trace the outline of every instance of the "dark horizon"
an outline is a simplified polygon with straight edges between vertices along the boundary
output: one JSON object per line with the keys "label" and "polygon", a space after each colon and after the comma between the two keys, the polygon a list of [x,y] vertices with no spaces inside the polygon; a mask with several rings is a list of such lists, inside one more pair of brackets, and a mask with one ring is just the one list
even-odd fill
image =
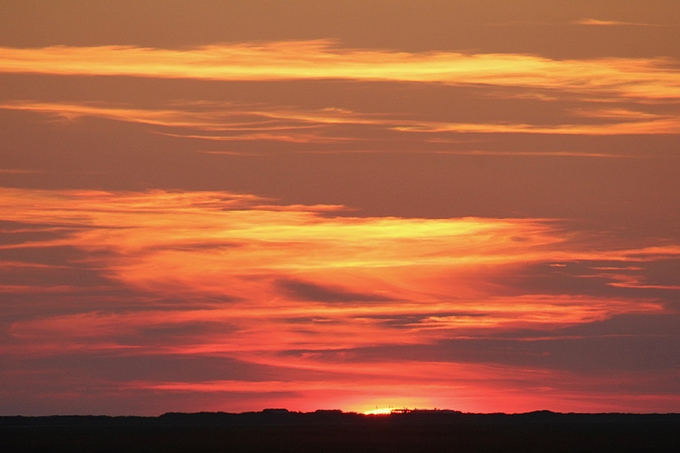
{"label": "dark horizon", "polygon": [[169,413],[156,417],[59,416],[47,417],[0,417],[0,450],[8,452],[135,452],[286,452],[395,452],[546,452],[671,452],[680,448],[680,414],[561,414],[545,411],[522,414],[468,414],[447,410],[421,410],[379,415],[344,413],[338,410],[321,410],[310,413],[292,412],[280,408],[240,414],[218,413]]}
{"label": "dark horizon", "polygon": [[680,412],[563,412],[541,409],[523,412],[465,412],[460,410],[445,408],[387,408],[381,409],[375,408],[381,412],[369,411],[365,412],[347,411],[340,409],[318,409],[311,411],[302,411],[290,410],[286,408],[271,407],[258,410],[252,410],[240,412],[219,411],[200,411],[194,412],[170,411],[155,415],[149,415],[121,414],[117,415],[105,414],[60,414],[28,415],[16,414],[0,415],[0,419],[25,418],[34,419],[65,418],[113,418],[128,419],[132,418],[147,419],[156,419],[174,416],[208,416],[213,415],[217,416],[224,415],[234,416],[245,415],[300,415],[329,414],[354,415],[365,417],[381,417],[393,415],[397,416],[409,414],[449,414],[477,416],[522,416],[531,415],[560,416],[564,415],[587,416],[607,416],[612,415],[619,416],[680,416]]}

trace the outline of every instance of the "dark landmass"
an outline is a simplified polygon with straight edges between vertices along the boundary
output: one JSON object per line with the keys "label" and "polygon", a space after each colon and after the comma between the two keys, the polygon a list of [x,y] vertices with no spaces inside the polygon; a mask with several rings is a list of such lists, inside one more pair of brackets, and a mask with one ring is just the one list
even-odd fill
{"label": "dark landmass", "polygon": [[445,410],[416,410],[373,416],[337,411],[318,411],[311,413],[290,412],[284,409],[270,409],[239,414],[225,413],[169,413],[157,417],[62,416],[32,417],[14,416],[0,417],[0,452],[164,452],[391,452],[680,452],[680,414],[565,414],[543,411],[521,414],[471,414]]}

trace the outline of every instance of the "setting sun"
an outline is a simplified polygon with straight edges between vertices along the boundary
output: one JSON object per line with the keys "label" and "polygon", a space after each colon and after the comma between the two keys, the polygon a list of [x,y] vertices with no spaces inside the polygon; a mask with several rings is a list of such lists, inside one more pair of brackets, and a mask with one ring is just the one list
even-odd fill
{"label": "setting sun", "polygon": [[384,415],[392,413],[393,409],[393,408],[389,407],[391,408],[376,408],[376,409],[363,412],[364,414],[369,415]]}

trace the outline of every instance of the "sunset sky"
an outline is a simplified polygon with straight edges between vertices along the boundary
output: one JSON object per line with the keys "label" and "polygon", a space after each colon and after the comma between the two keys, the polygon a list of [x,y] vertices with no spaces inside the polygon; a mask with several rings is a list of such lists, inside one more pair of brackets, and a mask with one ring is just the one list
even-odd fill
{"label": "sunset sky", "polygon": [[470,412],[521,412],[544,409],[566,412],[680,412],[680,3],[676,0],[170,0],[102,1],[80,0],[0,0],[0,415],[92,414],[155,415],[170,411],[247,411],[279,406],[294,410],[338,409],[362,412],[378,408],[447,408]]}

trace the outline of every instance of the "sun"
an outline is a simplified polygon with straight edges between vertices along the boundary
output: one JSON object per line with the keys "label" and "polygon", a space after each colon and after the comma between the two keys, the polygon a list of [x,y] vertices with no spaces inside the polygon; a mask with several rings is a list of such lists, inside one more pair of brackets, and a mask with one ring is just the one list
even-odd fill
{"label": "sun", "polygon": [[425,408],[441,407],[442,401],[437,401],[438,405],[428,398],[408,396],[402,396],[398,395],[387,398],[380,398],[380,402],[377,399],[369,402],[363,401],[353,401],[352,403],[341,405],[354,412],[366,415],[387,415],[397,413],[403,413],[415,410],[428,410]]}
{"label": "sun", "polygon": [[394,410],[391,406],[387,408],[378,408],[371,410],[363,412],[366,415],[389,415]]}

